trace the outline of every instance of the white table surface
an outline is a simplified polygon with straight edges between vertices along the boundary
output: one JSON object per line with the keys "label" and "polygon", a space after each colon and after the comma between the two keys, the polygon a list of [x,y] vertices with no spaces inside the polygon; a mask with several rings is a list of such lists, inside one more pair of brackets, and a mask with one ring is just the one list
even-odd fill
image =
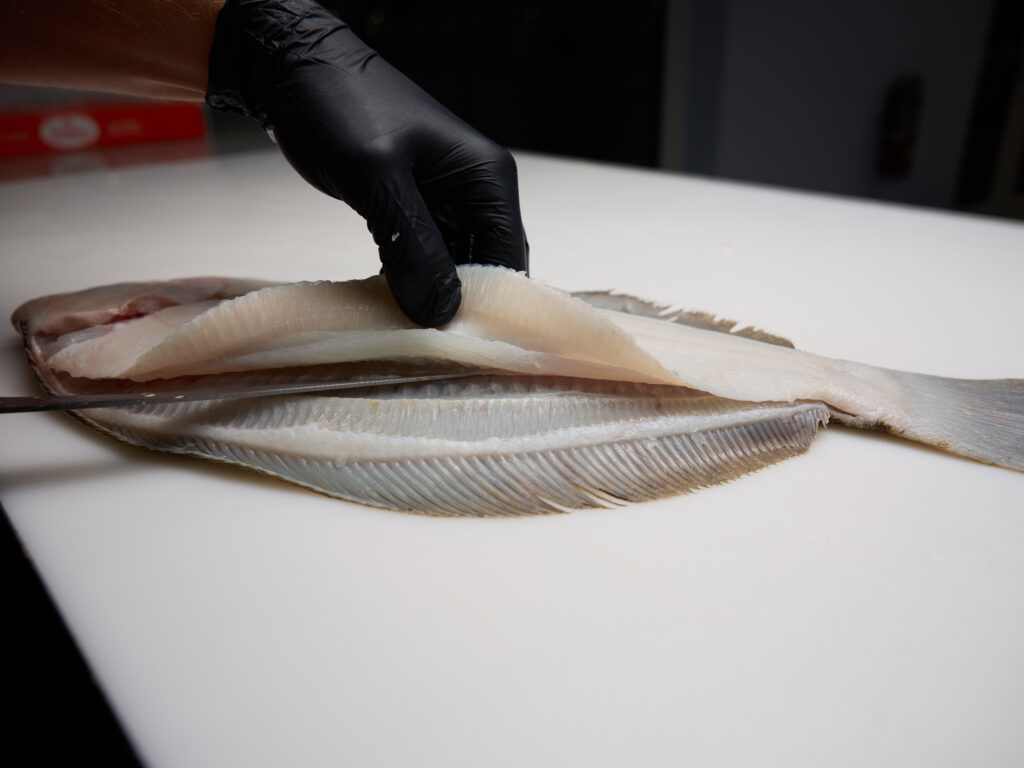
{"label": "white table surface", "polygon": [[[240,470],[133,449],[91,433],[61,414],[2,416],[0,498],[139,754],[152,766],[393,765],[560,765],[1010,766],[1024,763],[1024,476],[877,435],[830,427],[807,454],[722,487],[679,498],[615,509],[518,520],[432,519],[351,505]],[[1019,224],[533,156],[520,156],[521,194],[535,277],[569,289],[614,288],[759,324],[811,351],[897,368],[961,377],[1024,377],[1024,228]],[[361,219],[308,187],[273,153],[0,185],[3,312],[36,295],[119,281],[207,274],[247,275],[282,280],[362,277],[377,271],[375,251]],[[14,330],[1,338],[0,392],[33,393]]]}

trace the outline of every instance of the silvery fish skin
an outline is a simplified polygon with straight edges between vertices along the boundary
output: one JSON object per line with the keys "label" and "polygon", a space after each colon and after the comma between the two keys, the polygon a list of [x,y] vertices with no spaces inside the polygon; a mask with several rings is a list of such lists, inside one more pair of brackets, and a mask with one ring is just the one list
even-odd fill
{"label": "silvery fish skin", "polygon": [[819,426],[833,417],[848,424],[882,429],[989,463],[1024,470],[1024,382],[956,380],[881,369],[800,352],[783,340],[701,315],[670,312],[640,300],[609,294],[568,294],[504,269],[461,266],[464,298],[458,317],[442,330],[413,327],[396,308],[382,279],[283,285],[215,278],[114,286],[28,301],[13,316],[43,386],[53,394],[174,390],[220,382],[238,384],[474,369],[506,372],[446,383],[387,387],[344,397],[309,396],[82,411],[76,416],[98,430],[136,445],[240,464],[355,502],[432,514],[519,514],[557,511],[656,498],[722,482],[805,451]]}

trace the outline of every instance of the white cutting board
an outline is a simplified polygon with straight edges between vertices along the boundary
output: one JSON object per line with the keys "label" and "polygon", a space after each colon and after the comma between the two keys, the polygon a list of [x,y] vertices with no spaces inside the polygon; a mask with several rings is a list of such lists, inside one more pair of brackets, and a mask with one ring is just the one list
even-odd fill
{"label": "white cutting board", "polygon": [[[137,750],[151,766],[300,765],[570,765],[1003,766],[1024,764],[1021,691],[1024,681],[1024,475],[963,460],[883,436],[830,427],[803,456],[722,487],[660,502],[552,517],[485,521],[430,519],[350,505],[235,469],[128,448],[86,431],[64,415],[2,416],[0,498]],[[962,378],[1024,376],[1024,226],[994,220],[810,195],[522,154],[521,193],[535,277],[569,289],[614,288],[760,325],[816,353]],[[0,185],[4,313],[35,295],[118,281],[219,273],[287,280],[362,277],[377,271],[375,251],[361,219],[305,186],[275,152],[191,163]],[[33,393],[15,333],[3,336],[0,392]]]}

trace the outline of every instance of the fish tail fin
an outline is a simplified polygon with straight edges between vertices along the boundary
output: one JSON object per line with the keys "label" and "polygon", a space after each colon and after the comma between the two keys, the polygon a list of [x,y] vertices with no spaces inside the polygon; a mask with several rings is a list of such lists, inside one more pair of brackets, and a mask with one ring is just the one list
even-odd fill
{"label": "fish tail fin", "polygon": [[900,372],[896,378],[914,394],[911,424],[905,429],[892,429],[903,436],[929,444],[944,450],[998,466],[1024,471],[1024,379],[974,380],[948,378]]}

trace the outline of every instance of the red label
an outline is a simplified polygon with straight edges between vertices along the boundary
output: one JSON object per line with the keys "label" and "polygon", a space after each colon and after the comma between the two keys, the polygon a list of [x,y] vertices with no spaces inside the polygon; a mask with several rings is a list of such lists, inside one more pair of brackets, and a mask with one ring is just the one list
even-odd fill
{"label": "red label", "polygon": [[206,134],[202,110],[198,104],[186,103],[179,104],[109,103],[93,103],[0,113],[0,157],[9,157],[73,151],[147,143],[199,138]]}

